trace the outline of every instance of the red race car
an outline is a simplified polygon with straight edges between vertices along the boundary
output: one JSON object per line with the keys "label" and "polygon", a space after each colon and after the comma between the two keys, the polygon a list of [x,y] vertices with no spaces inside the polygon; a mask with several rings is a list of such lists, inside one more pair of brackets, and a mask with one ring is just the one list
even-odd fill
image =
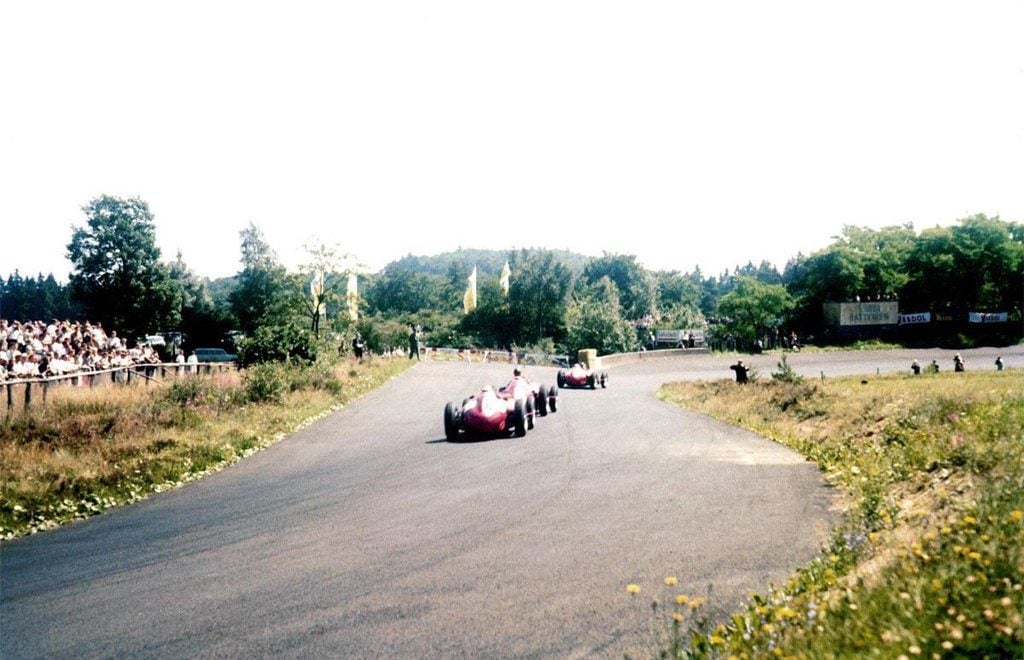
{"label": "red race car", "polygon": [[483,387],[478,393],[467,398],[459,405],[452,401],[445,406],[444,421],[446,439],[456,441],[462,433],[472,433],[491,436],[513,434],[518,437],[524,436],[527,430],[533,428],[535,415],[543,416],[557,410],[557,391],[554,387],[548,388],[531,382],[517,373],[504,387],[497,389],[490,386]]}
{"label": "red race car", "polygon": [[478,393],[465,399],[460,406],[453,402],[446,403],[444,414],[445,437],[450,441],[456,441],[462,433],[473,433],[491,436],[513,434],[517,437],[524,437],[527,431],[527,414],[525,401],[499,392],[490,386],[484,386]]}
{"label": "red race car", "polygon": [[527,412],[529,429],[533,427],[533,418],[535,413],[545,417],[549,411],[553,413],[557,411],[557,389],[553,387],[547,388],[540,384],[532,382],[522,375],[520,369],[515,369],[513,378],[504,386],[500,388],[499,392],[524,401]]}
{"label": "red race car", "polygon": [[598,384],[605,389],[607,385],[607,374],[604,372],[599,372],[588,368],[577,362],[570,370],[559,370],[557,376],[557,380],[559,388],[583,388],[588,387],[595,390]]}

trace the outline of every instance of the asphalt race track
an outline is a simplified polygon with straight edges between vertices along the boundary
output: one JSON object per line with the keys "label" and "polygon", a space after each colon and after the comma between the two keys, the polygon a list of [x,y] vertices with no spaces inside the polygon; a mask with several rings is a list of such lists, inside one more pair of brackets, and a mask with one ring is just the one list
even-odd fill
{"label": "asphalt race track", "polygon": [[[625,651],[649,656],[669,628],[666,608],[677,593],[708,597],[710,616],[725,616],[749,594],[781,580],[814,556],[827,536],[832,496],[814,465],[766,439],[678,409],[654,398],[658,384],[672,379],[730,377],[728,356],[692,356],[644,361],[611,369],[608,390],[563,390],[557,413],[541,419],[527,437],[451,443],[443,440],[443,404],[509,377],[509,365],[424,363],[350,406],[222,472],[187,486],[64,528],[0,545],[0,658],[248,656],[329,657],[621,657]],[[906,371],[914,358],[952,368],[952,351],[929,351],[793,354],[790,364],[809,376]],[[968,368],[990,369],[997,353],[1011,366],[1024,366],[1024,349],[963,351]],[[531,367],[527,376],[554,385],[555,369]],[[766,376],[774,367],[777,355],[748,360]],[[630,582],[642,586],[639,596],[626,594]],[[666,575],[679,578],[675,588],[662,584]]]}

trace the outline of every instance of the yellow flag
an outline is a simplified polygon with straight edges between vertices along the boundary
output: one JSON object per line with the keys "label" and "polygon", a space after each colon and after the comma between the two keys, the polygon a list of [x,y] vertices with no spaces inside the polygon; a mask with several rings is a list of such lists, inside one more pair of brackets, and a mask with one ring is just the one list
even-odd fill
{"label": "yellow flag", "polygon": [[468,286],[465,294],[464,295],[464,312],[468,314],[471,311],[477,307],[477,270],[474,266],[472,273],[468,279]]}
{"label": "yellow flag", "polygon": [[358,319],[358,304],[357,281],[357,275],[354,273],[349,273],[348,277],[347,294],[347,305],[349,314],[351,321],[356,322]]}
{"label": "yellow flag", "polygon": [[510,277],[511,273],[508,261],[506,260],[501,272],[500,279],[500,285],[504,296],[508,296],[510,287]]}

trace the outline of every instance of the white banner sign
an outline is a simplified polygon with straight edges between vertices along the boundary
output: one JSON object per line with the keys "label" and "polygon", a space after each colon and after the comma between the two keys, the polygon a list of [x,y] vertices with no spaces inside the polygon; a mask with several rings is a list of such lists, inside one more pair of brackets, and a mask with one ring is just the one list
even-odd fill
{"label": "white banner sign", "polygon": [[968,319],[970,323],[1004,323],[1008,321],[1008,313],[987,313],[969,312]]}
{"label": "white banner sign", "polygon": [[931,312],[922,312],[920,313],[906,313],[900,315],[900,324],[903,325],[920,324],[931,323]]}
{"label": "white banner sign", "polygon": [[823,309],[826,322],[832,325],[849,326],[896,325],[900,318],[897,301],[879,301],[877,302],[831,303],[824,303]]}

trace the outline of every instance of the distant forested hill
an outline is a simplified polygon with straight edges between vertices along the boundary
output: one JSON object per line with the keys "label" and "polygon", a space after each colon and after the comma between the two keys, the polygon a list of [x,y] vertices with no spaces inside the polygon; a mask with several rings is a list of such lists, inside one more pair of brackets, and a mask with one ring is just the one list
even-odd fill
{"label": "distant forested hill", "polygon": [[[520,250],[500,250],[460,249],[431,256],[408,255],[388,264],[383,270],[393,273],[406,272],[442,276],[446,275],[453,263],[461,267],[470,268],[476,266],[480,275],[498,275],[507,259]],[[551,250],[557,260],[564,264],[575,273],[580,273],[591,257],[564,250]]]}

